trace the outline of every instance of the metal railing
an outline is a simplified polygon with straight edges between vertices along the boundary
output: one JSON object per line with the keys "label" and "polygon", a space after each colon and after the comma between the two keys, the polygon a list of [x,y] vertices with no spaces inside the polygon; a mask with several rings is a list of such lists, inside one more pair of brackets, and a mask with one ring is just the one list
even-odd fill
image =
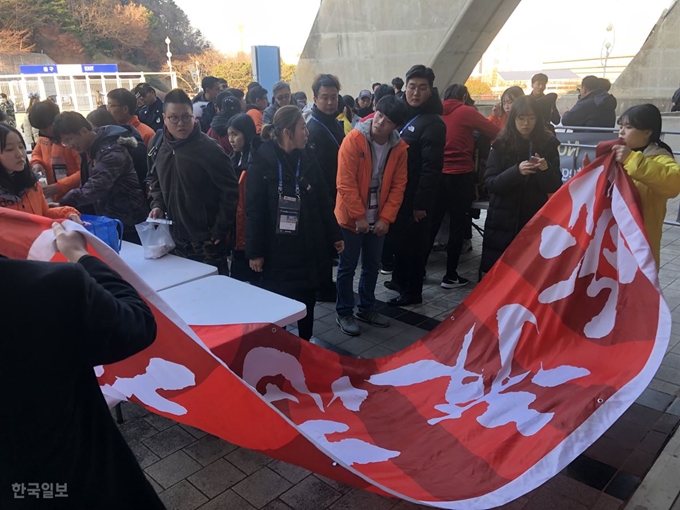
{"label": "metal railing", "polygon": [[112,74],[82,74],[60,75],[55,74],[15,75],[0,75],[0,92],[4,92],[15,103],[15,109],[18,113],[25,112],[29,102],[29,93],[37,93],[42,100],[51,97],[61,110],[90,111],[101,105],[106,103],[106,95],[108,91],[117,88],[133,89],[139,82],[145,82],[147,76],[157,76],[168,83],[171,88],[175,88],[177,83],[176,73],[132,72],[119,72]]}
{"label": "metal railing", "polygon": [[[615,128],[588,127],[566,126],[555,126],[556,132],[563,133],[581,133],[596,132],[607,133],[609,132],[618,134],[620,128],[614,127]],[[589,149],[596,149],[597,145],[579,144],[570,143],[566,142],[567,143],[561,143],[561,146],[566,147],[575,147]],[[661,137],[662,141],[666,135],[680,135],[680,131],[662,130]],[[673,150],[673,155],[680,156],[680,150]]]}

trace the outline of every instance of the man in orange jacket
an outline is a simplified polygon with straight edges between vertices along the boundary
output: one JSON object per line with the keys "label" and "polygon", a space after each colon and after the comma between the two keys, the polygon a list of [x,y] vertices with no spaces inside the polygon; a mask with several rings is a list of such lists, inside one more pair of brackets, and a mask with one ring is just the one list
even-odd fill
{"label": "man in orange jacket", "polygon": [[[388,327],[389,321],[373,310],[375,299],[374,295],[385,236],[396,217],[403,200],[407,182],[407,144],[400,138],[397,128],[403,125],[408,114],[406,105],[392,96],[386,96],[377,103],[375,117],[359,124],[345,138],[338,154],[337,193],[335,214],[343,234],[345,249],[340,255],[337,277],[336,321],[345,335],[356,336],[361,333],[356,319],[378,327]],[[354,314],[353,280],[360,254],[362,259],[362,267],[359,288],[358,312]]]}
{"label": "man in orange jacket", "polygon": [[81,166],[81,158],[77,152],[53,140],[53,130],[52,125],[56,117],[60,112],[59,107],[49,99],[36,103],[29,112],[29,121],[32,127],[39,130],[39,138],[31,155],[30,164],[33,172],[44,174],[48,184],[43,186],[44,195],[53,202],[58,202],[67,192],[80,186],[81,182],[80,174]]}
{"label": "man in orange jacket", "polygon": [[154,130],[145,124],[141,123],[137,115],[135,115],[137,100],[134,94],[128,90],[123,88],[119,88],[110,91],[107,95],[107,109],[111,114],[118,125],[132,125],[141,135],[145,144],[148,148],[155,134]]}

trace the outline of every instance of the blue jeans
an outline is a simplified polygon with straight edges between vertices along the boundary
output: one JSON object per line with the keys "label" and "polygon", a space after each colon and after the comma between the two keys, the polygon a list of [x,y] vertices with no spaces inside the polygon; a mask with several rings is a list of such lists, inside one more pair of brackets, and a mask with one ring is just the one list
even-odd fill
{"label": "blue jeans", "polygon": [[342,227],[342,232],[345,245],[344,251],[340,255],[337,276],[337,294],[336,311],[339,316],[352,315],[354,308],[353,279],[360,255],[362,265],[358,291],[359,296],[358,307],[359,312],[367,312],[371,310],[375,302],[375,290],[385,236],[378,237],[371,232],[367,233],[356,233]]}

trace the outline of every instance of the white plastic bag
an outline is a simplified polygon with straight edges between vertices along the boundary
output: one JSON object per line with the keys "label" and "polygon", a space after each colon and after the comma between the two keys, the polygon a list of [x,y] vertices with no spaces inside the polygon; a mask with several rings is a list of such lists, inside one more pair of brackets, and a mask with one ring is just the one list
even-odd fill
{"label": "white plastic bag", "polygon": [[165,255],[175,248],[175,244],[170,233],[170,222],[163,220],[156,220],[148,219],[147,221],[136,225],[135,227],[139,235],[144,251],[144,258],[149,259],[158,259]]}

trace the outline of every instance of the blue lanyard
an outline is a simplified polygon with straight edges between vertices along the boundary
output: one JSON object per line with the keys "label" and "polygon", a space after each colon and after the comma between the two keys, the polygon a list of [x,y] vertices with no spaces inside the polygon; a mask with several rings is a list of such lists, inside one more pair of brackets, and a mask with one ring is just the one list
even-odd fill
{"label": "blue lanyard", "polygon": [[400,137],[407,129],[420,115],[420,113],[413,118],[402,128],[400,132]]}
{"label": "blue lanyard", "polygon": [[[278,161],[278,175],[279,179],[278,186],[278,192],[280,196],[283,196],[283,176],[282,165],[280,161]],[[299,176],[300,172],[300,159],[298,159],[295,178],[295,193],[297,198],[300,198],[300,189],[298,181]]]}
{"label": "blue lanyard", "polygon": [[530,159],[534,156],[533,151],[533,144],[534,143],[530,142],[529,149],[529,159]]}
{"label": "blue lanyard", "polygon": [[321,125],[327,132],[331,138],[339,148],[340,144],[327,126],[312,115],[310,118],[314,121]]}

